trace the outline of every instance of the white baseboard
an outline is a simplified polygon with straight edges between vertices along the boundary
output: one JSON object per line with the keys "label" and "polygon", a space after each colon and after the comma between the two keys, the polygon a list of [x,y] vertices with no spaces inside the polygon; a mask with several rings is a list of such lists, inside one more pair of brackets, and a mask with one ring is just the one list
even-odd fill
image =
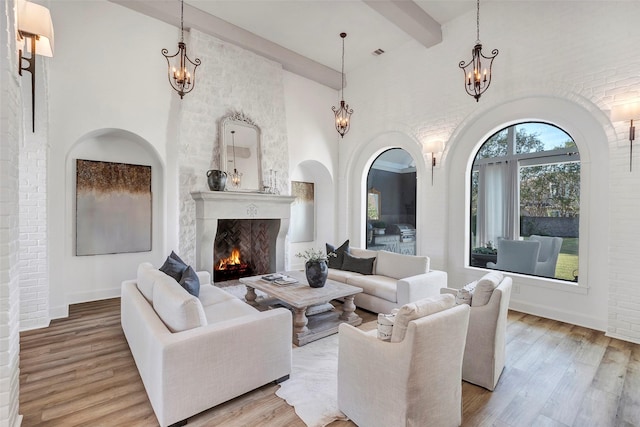
{"label": "white baseboard", "polygon": [[583,314],[551,308],[546,306],[537,305],[515,300],[512,298],[509,305],[510,309],[528,314],[534,315],[571,324],[605,332],[607,329],[607,324],[606,320],[596,318],[591,316],[587,316]]}
{"label": "white baseboard", "polygon": [[119,285],[118,287],[109,289],[105,289],[97,291],[81,292],[67,295],[67,301],[69,305],[74,304],[87,302],[120,297],[121,293],[121,288]]}
{"label": "white baseboard", "polygon": [[640,344],[640,340],[622,335],[621,335],[614,333],[608,332],[604,334],[606,335],[605,336],[612,338],[618,339],[624,341],[630,342],[636,344]]}
{"label": "white baseboard", "polygon": [[64,318],[68,317],[68,305],[63,305],[65,306],[51,307],[50,308],[49,313],[50,315],[50,320]]}
{"label": "white baseboard", "polygon": [[38,319],[36,320],[26,320],[20,321],[20,332],[22,332],[48,327],[51,319]]}

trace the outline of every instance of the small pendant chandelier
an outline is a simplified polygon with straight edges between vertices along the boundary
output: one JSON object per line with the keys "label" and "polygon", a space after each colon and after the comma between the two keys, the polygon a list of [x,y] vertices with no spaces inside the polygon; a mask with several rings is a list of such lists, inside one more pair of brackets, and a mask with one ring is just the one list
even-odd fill
{"label": "small pendant chandelier", "polygon": [[231,180],[231,184],[233,188],[240,188],[241,184],[242,173],[239,173],[236,168],[235,142],[234,136],[235,132],[233,129],[231,132],[232,141],[233,163],[233,173],[230,174]]}
{"label": "small pendant chandelier", "polygon": [[342,55],[341,86],[341,99],[339,108],[332,107],[332,111],[334,112],[335,116],[335,123],[336,129],[342,138],[347,133],[350,127],[350,119],[353,109],[349,109],[349,105],[345,103],[343,94],[344,90],[344,39],[346,38],[347,34],[343,32],[339,34],[342,39]]}
{"label": "small pendant chandelier", "polygon": [[[162,49],[162,54],[167,59],[168,67],[168,76],[170,84],[175,91],[177,91],[182,99],[184,95],[192,91],[195,86],[195,75],[196,69],[201,63],[200,59],[196,58],[193,62],[187,55],[187,49],[184,40],[184,0],[181,0],[181,38],[178,44],[178,51],[173,55],[168,55],[168,49]],[[175,63],[172,65],[172,60]]]}
{"label": "small pendant chandelier", "polygon": [[[465,78],[465,88],[467,93],[475,98],[478,103],[480,97],[488,88],[491,82],[492,72],[491,74],[493,59],[499,54],[497,49],[492,50],[489,57],[483,55],[482,50],[482,46],[479,35],[479,0],[477,0],[477,38],[476,43],[472,51],[472,59],[467,63],[460,61],[459,66],[463,71]],[[482,59],[489,60],[489,67],[482,69]]]}

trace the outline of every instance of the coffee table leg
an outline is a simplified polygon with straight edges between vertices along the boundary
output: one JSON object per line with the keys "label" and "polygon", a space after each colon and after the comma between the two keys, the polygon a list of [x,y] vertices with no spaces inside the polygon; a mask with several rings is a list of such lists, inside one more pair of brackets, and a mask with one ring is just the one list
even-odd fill
{"label": "coffee table leg", "polygon": [[307,327],[308,321],[306,314],[306,307],[301,308],[294,308],[294,315],[293,324],[294,328],[293,333],[296,338],[301,336],[305,334],[309,331]]}
{"label": "coffee table leg", "polygon": [[341,320],[349,321],[359,317],[355,312],[356,307],[354,303],[354,296],[353,295],[345,297],[344,301],[342,305],[343,310],[340,316]]}
{"label": "coffee table leg", "polygon": [[257,297],[257,295],[254,288],[250,287],[251,286],[246,286],[247,290],[245,297],[245,301],[246,300],[248,304],[255,306],[257,305],[256,301]]}

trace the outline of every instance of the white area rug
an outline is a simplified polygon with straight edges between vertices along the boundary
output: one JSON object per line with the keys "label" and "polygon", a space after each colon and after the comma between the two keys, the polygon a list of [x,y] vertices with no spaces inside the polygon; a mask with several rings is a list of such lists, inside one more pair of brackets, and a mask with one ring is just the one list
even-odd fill
{"label": "white area rug", "polygon": [[296,413],[308,427],[323,427],[335,420],[344,420],[348,418],[338,409],[337,398],[338,333],[330,336],[293,349],[292,362],[292,370],[290,379],[280,384],[280,389],[275,393],[290,405],[294,407]]}

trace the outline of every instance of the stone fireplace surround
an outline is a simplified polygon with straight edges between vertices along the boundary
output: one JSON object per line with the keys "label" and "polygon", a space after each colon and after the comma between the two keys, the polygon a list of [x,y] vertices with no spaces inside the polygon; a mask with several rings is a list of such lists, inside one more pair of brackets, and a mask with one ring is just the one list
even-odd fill
{"label": "stone fireplace surround", "polygon": [[192,192],[191,196],[195,200],[196,212],[196,241],[195,250],[196,270],[210,272],[213,278],[214,252],[214,243],[217,231],[219,219],[280,219],[280,226],[276,236],[274,250],[271,251],[271,271],[282,271],[285,267],[285,239],[288,231],[291,211],[290,206],[296,197],[270,194],[243,192],[221,192],[206,191],[202,192]]}

